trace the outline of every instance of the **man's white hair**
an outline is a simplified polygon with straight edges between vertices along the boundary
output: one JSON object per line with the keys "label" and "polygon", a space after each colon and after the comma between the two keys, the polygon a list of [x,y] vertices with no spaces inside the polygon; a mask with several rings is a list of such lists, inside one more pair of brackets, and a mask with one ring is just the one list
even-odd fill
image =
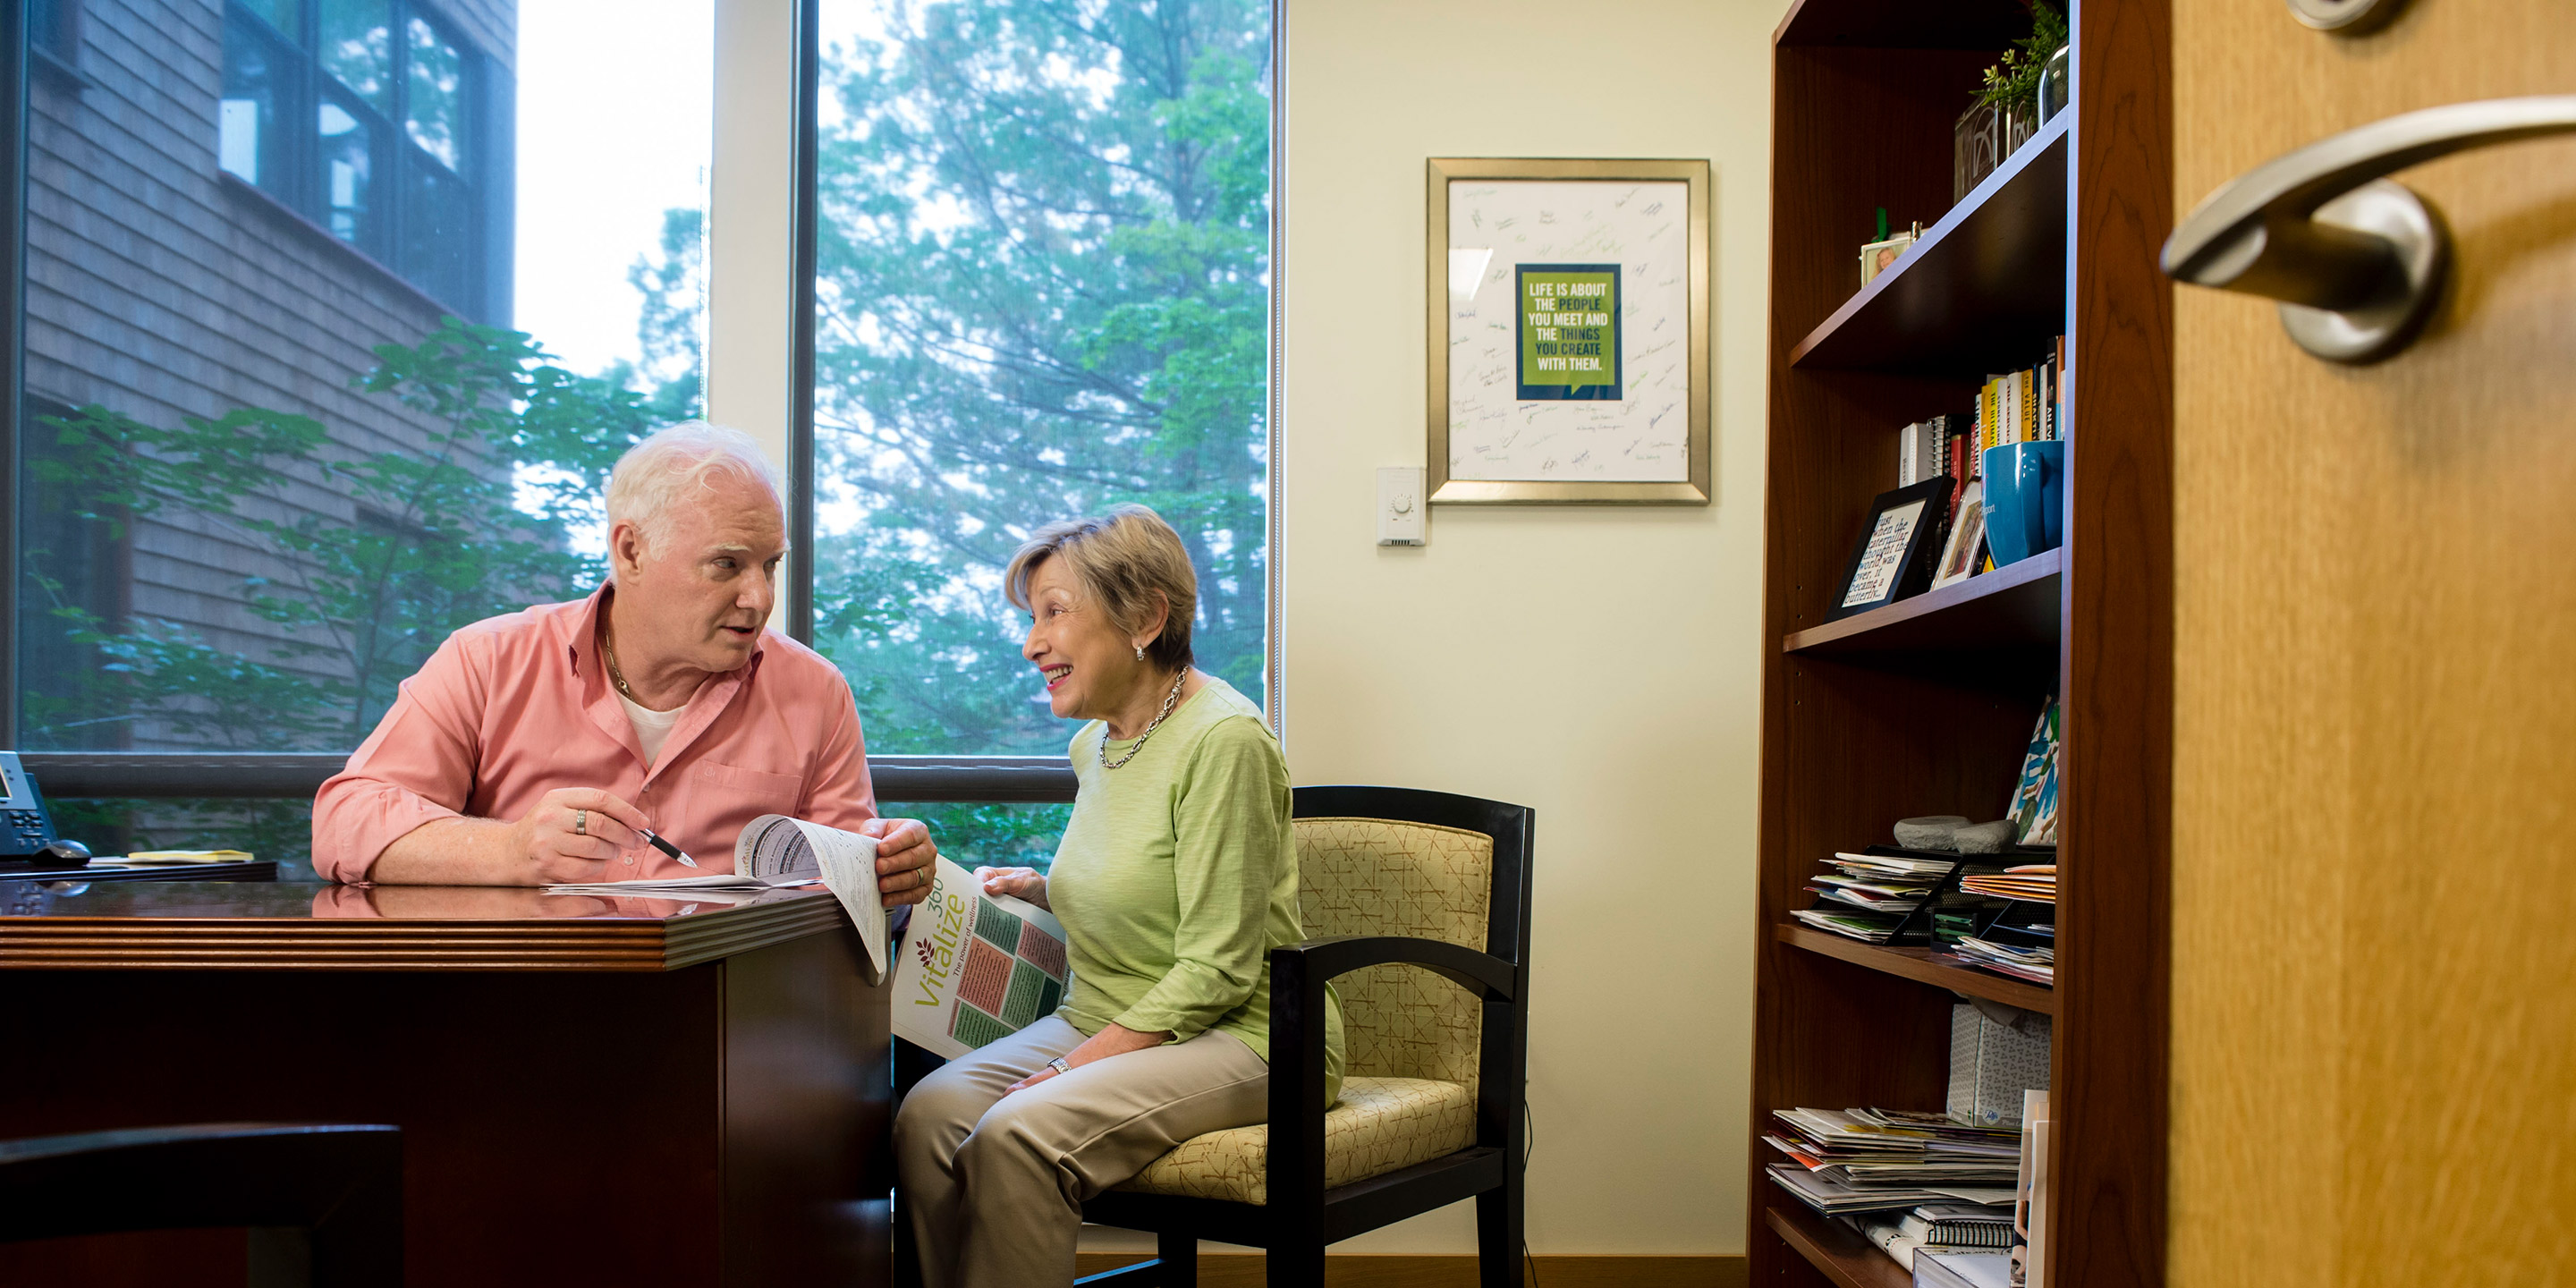
{"label": "man's white hair", "polygon": [[632,446],[614,465],[603,497],[610,530],[621,522],[633,522],[639,531],[647,555],[660,553],[675,523],[674,510],[684,500],[706,489],[720,476],[758,485],[783,504],[783,485],[755,439],[740,430],[693,420],[661,429]]}

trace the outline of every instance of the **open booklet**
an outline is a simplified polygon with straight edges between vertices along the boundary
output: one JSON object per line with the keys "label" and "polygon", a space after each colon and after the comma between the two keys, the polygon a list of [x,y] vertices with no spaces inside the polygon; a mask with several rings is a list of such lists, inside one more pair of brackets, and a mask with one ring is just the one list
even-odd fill
{"label": "open booklet", "polygon": [[1070,984],[1064,928],[1048,911],[1015,897],[986,894],[968,870],[944,858],[938,861],[931,893],[910,918],[895,970],[893,1034],[951,1060],[1021,1029],[1056,1010]]}
{"label": "open booklet", "polygon": [[709,903],[750,903],[776,890],[823,883],[843,905],[865,944],[870,974],[881,979],[889,964],[887,923],[875,874],[876,840],[859,834],[771,813],[754,819],[737,837],[733,872],[606,882],[556,884],[543,887],[550,894],[665,897]]}

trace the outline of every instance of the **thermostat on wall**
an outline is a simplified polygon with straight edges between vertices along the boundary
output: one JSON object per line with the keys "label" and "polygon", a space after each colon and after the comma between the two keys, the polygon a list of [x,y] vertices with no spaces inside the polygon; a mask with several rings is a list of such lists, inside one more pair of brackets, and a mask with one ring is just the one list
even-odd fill
{"label": "thermostat on wall", "polygon": [[1423,489],[1424,471],[1421,467],[1384,467],[1377,470],[1377,545],[1425,545],[1425,533]]}

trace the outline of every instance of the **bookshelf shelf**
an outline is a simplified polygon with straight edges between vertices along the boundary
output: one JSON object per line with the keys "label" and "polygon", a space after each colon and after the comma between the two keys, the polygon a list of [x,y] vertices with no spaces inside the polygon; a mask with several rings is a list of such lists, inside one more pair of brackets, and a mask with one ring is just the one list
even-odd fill
{"label": "bookshelf shelf", "polygon": [[1807,951],[1968,996],[1982,998],[2041,1013],[2055,1014],[2056,1003],[2053,989],[1942,961],[1930,948],[1872,945],[1785,922],[1774,927],[1774,937],[1781,942]]}
{"label": "bookshelf shelf", "polygon": [[1912,1278],[1896,1262],[1850,1229],[1800,1208],[1772,1206],[1765,1209],[1766,1224],[1838,1288],[1911,1288]]}
{"label": "bookshelf shelf", "polygon": [[1962,376],[2025,366],[2031,353],[2063,329],[2067,154],[2072,115],[2060,114],[1935,223],[1906,255],[1849,299],[1794,347],[1789,360],[1792,368],[1929,372]]}
{"label": "bookshelf shelf", "polygon": [[1785,635],[1782,651],[1825,657],[1857,657],[1879,654],[2026,648],[2054,651],[2060,641],[2063,552],[2060,548],[1875,610]]}

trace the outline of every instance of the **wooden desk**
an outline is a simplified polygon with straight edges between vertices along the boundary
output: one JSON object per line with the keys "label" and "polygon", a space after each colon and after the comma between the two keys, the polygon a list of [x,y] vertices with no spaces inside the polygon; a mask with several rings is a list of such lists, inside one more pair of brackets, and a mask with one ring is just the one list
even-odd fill
{"label": "wooden desk", "polygon": [[[860,975],[864,951],[837,904],[819,889],[737,906],[551,896],[530,890],[136,882],[94,886],[79,895],[1,885],[0,948],[15,1006],[0,1056],[0,1138],[179,1122],[257,1119],[396,1123],[405,1129],[407,1281],[415,1288],[473,1285],[878,1286],[888,1277],[889,999]],[[23,1261],[54,1244],[0,1246],[0,1282],[43,1282]]]}
{"label": "wooden desk", "polygon": [[272,860],[253,859],[242,861],[126,866],[115,866],[105,860],[79,867],[18,865],[0,861],[0,882],[111,882],[126,881],[269,882],[277,879],[277,863]]}

